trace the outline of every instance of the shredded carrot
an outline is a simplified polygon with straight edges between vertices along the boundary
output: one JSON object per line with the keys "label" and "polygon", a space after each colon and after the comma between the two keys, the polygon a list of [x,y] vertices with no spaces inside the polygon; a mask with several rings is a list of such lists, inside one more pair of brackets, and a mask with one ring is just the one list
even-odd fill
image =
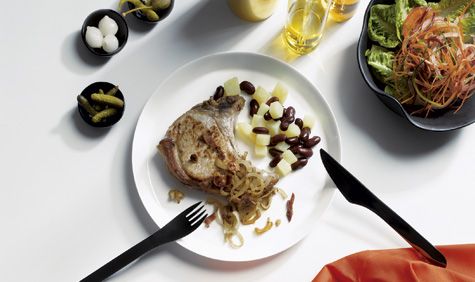
{"label": "shredded carrot", "polygon": [[475,44],[464,44],[463,40],[464,36],[462,28],[456,22],[451,22],[443,17],[437,16],[435,11],[427,7],[420,7],[412,10],[407,17],[403,25],[403,33],[404,37],[401,48],[396,55],[393,65],[393,71],[396,95],[401,103],[420,107],[411,114],[421,115],[426,117],[435,110],[442,109],[455,109],[455,112],[459,111],[467,99],[472,96],[475,89]]}

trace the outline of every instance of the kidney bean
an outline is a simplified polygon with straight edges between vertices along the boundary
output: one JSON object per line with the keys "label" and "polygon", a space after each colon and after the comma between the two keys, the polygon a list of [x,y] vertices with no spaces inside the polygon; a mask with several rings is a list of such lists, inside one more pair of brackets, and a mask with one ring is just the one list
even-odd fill
{"label": "kidney bean", "polygon": [[301,147],[298,150],[298,154],[304,157],[309,158],[313,155],[313,152],[311,148]]}
{"label": "kidney bean", "polygon": [[218,100],[219,98],[223,97],[224,93],[224,87],[222,86],[218,86],[216,89],[214,94],[213,97],[214,100]]}
{"label": "kidney bean", "polygon": [[311,131],[309,127],[304,127],[301,131],[300,135],[299,136],[300,140],[303,142],[307,141],[309,139]]}
{"label": "kidney bean", "polygon": [[272,117],[269,112],[266,112],[264,115],[264,119],[267,120],[272,120]]}
{"label": "kidney bean", "polygon": [[285,141],[286,143],[290,145],[294,145],[299,144],[299,140],[300,141],[298,137],[295,136],[295,137],[286,138]]}
{"label": "kidney bean", "polygon": [[321,139],[319,136],[314,136],[312,137],[306,141],[305,142],[303,145],[305,145],[303,146],[307,148],[311,148],[313,147],[319,143]]}
{"label": "kidney bean", "polygon": [[269,154],[273,157],[280,156],[283,152],[275,148],[270,148],[269,150]]}
{"label": "kidney bean", "polygon": [[291,166],[292,170],[296,170],[302,168],[307,165],[308,161],[308,159],[306,158],[299,158],[296,162],[292,163]]}
{"label": "kidney bean", "polygon": [[289,149],[292,153],[297,154],[299,153],[299,150],[304,146],[300,144],[295,144],[297,145],[293,145],[288,148],[288,151]]}
{"label": "kidney bean", "polygon": [[295,108],[294,108],[291,106],[290,106],[286,108],[285,111],[284,116],[290,117],[294,117],[295,120],[295,112],[296,114]]}
{"label": "kidney bean", "polygon": [[278,134],[276,135],[272,137],[271,137],[270,141],[270,145],[273,146],[277,145],[277,144],[286,140],[286,138],[285,134]]}
{"label": "kidney bean", "polygon": [[268,134],[269,132],[269,130],[265,127],[254,127],[252,131],[257,134]]}
{"label": "kidney bean", "polygon": [[274,97],[274,96],[270,98],[266,103],[266,104],[270,106],[270,104],[274,102],[279,101],[279,98],[278,97]]}
{"label": "kidney bean", "polygon": [[302,131],[303,127],[303,120],[300,118],[296,118],[295,121],[295,123]]}
{"label": "kidney bean", "polygon": [[286,131],[288,129],[289,125],[289,124],[286,120],[282,120],[280,124],[280,128],[282,131]]}
{"label": "kidney bean", "polygon": [[258,100],[252,99],[250,102],[250,115],[251,117],[258,112],[259,106],[258,102],[256,101]]}
{"label": "kidney bean", "polygon": [[287,116],[289,117],[285,117],[287,118],[285,119],[289,124],[294,122],[295,118],[295,116]]}
{"label": "kidney bean", "polygon": [[246,93],[250,95],[254,94],[255,92],[255,88],[253,84],[251,82],[247,81],[242,81],[240,84],[240,89]]}
{"label": "kidney bean", "polygon": [[272,167],[276,167],[279,162],[281,161],[282,157],[279,155],[276,156],[270,161],[269,166]]}

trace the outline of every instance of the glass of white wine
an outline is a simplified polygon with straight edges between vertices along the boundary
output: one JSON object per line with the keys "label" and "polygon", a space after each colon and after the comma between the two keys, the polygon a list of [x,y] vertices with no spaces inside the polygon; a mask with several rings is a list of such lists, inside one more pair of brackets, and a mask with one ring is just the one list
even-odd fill
{"label": "glass of white wine", "polygon": [[287,44],[292,50],[301,55],[308,54],[316,48],[322,37],[332,2],[332,0],[288,0],[288,12],[287,19],[284,31],[284,37]]}
{"label": "glass of white wine", "polygon": [[345,21],[349,19],[355,14],[359,1],[360,0],[333,0],[330,11],[330,17],[333,21],[337,22],[341,22]]}

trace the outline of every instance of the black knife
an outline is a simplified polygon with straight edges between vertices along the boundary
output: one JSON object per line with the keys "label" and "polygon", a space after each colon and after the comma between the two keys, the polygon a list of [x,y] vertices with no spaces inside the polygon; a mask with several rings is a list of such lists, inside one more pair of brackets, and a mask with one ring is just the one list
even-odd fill
{"label": "black knife", "polygon": [[404,220],[378,198],[350,173],[344,168],[324,150],[320,149],[321,158],[325,168],[333,181],[345,198],[351,203],[365,207],[372,211],[386,222],[414,248],[432,263],[438,266],[446,267],[447,263],[443,254],[441,253]]}

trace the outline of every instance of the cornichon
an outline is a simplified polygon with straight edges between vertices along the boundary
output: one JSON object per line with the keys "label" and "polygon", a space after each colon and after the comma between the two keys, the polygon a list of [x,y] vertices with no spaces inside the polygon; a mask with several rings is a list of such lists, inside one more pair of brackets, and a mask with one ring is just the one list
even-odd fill
{"label": "cornichon", "polygon": [[119,4],[119,8],[120,8],[127,2],[128,2],[134,5],[136,7],[133,9],[131,9],[121,14],[125,16],[131,12],[140,11],[145,15],[148,20],[153,21],[158,21],[159,17],[157,13],[153,10],[151,6],[148,6],[144,4],[141,0],[120,0]]}
{"label": "cornichon", "polygon": [[124,106],[124,102],[120,99],[116,97],[109,95],[94,93],[91,95],[91,99],[95,102],[108,105],[114,107],[118,108],[122,108]]}
{"label": "cornichon", "polygon": [[109,109],[105,109],[99,112],[92,117],[92,121],[93,123],[97,123],[101,121],[102,119],[110,117],[118,113],[118,110],[114,108],[107,108]]}
{"label": "cornichon", "polygon": [[116,96],[114,95],[118,92],[118,88],[119,89],[117,85],[115,86],[105,93],[100,93],[98,94],[103,94],[112,96]]}
{"label": "cornichon", "polygon": [[96,115],[98,112],[94,109],[86,98],[82,95],[78,95],[77,98],[77,100],[80,106],[85,110],[92,116]]}

